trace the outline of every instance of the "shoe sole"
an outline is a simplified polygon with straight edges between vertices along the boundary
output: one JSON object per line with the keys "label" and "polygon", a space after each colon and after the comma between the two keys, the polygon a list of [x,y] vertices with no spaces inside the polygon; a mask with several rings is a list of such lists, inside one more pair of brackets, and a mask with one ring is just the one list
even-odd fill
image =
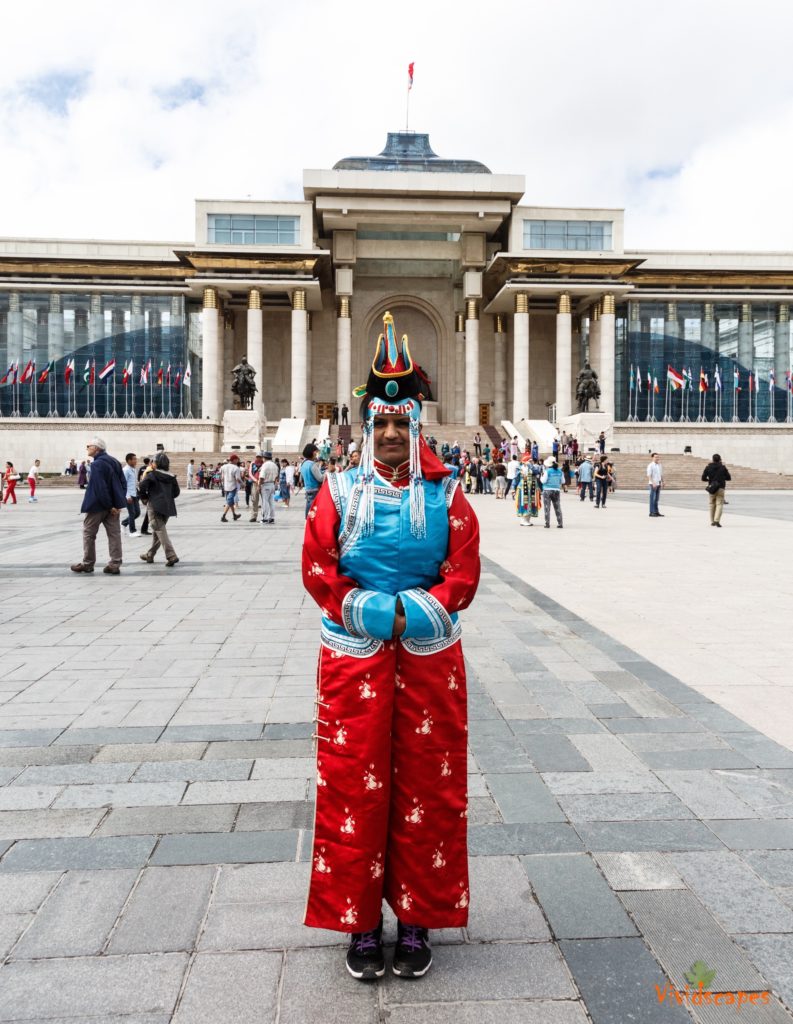
{"label": "shoe sole", "polygon": [[372,981],[381,978],[385,975],[385,963],[382,968],[376,969],[372,967],[366,967],[362,972],[357,972],[352,969],[349,964],[345,962],[346,969],[351,976],[357,980],[368,981]]}
{"label": "shoe sole", "polygon": [[426,967],[422,970],[418,971],[410,968],[402,969],[395,964],[392,965],[393,973],[397,976],[404,978],[414,978],[423,977],[428,972],[432,965],[433,962],[431,958]]}

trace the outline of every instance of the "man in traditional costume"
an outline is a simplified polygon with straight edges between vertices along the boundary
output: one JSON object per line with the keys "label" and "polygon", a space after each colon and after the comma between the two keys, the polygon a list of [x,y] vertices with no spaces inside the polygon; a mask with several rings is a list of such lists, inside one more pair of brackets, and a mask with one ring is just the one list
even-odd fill
{"label": "man in traditional costume", "polygon": [[323,610],[317,693],[317,796],[311,880],[305,919],[306,925],[352,933],[345,965],[354,978],[370,980],[386,972],[382,943],[382,899],[386,900],[399,920],[392,970],[401,977],[422,977],[433,963],[427,929],[465,926],[468,917],[466,680],[457,612],[472,602],[480,575],[478,522],[456,481],[430,451],[420,433],[421,381],[414,369],[405,335],[398,344],[391,315],[386,312],[367,386],[354,392],[362,401],[363,439],[360,465],[347,473],[329,474],[308,514],[303,551],[303,577],[306,588]]}

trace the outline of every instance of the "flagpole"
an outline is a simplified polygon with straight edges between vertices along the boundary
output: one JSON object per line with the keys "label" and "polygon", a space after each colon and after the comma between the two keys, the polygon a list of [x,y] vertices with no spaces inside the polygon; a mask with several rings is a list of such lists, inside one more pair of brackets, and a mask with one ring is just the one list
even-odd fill
{"label": "flagpole", "polygon": [[130,401],[131,407],[130,418],[136,418],[135,406],[134,383],[134,362],[131,360],[129,383],[130,385]]}
{"label": "flagpole", "polygon": [[106,410],[103,418],[110,418],[111,413],[110,408],[110,374],[105,380],[106,388]]}
{"label": "flagpole", "polygon": [[168,414],[167,418],[171,419],[173,418],[172,411],[172,396],[171,392],[172,390],[171,385],[169,380],[168,389]]}

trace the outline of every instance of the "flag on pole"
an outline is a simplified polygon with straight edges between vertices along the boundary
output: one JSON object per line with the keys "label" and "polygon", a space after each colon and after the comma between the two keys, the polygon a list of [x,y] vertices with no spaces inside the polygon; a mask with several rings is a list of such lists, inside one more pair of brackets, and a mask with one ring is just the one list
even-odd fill
{"label": "flag on pole", "polygon": [[115,372],[116,361],[113,357],[100,371],[98,375],[99,380],[103,380]]}
{"label": "flag on pole", "polygon": [[156,382],[158,386],[162,386],[163,382],[163,364],[161,361],[160,367],[157,373]]}
{"label": "flag on pole", "polygon": [[753,377],[753,374],[750,370],[748,377],[748,389],[750,393],[754,390],[756,392],[757,388],[756,387],[756,381]]}
{"label": "flag on pole", "polygon": [[189,363],[185,368],[183,379],[183,385],[188,388],[192,387],[191,386],[191,369]]}
{"label": "flag on pole", "polygon": [[675,390],[679,390],[684,384],[684,378],[682,374],[675,370],[670,366],[668,366],[667,375],[667,383],[671,384],[672,388]]}
{"label": "flag on pole", "polygon": [[719,368],[717,365],[714,370],[714,387],[717,392],[720,392],[722,389],[722,382]]}
{"label": "flag on pole", "polygon": [[165,379],[166,386],[170,387],[171,383],[171,364],[168,364],[166,372]]}
{"label": "flag on pole", "polygon": [[642,379],[640,369],[637,364],[636,378],[638,394],[642,392]]}
{"label": "flag on pole", "polygon": [[635,386],[634,369],[632,363],[630,368],[630,372],[629,391],[635,391]]}
{"label": "flag on pole", "polygon": [[75,369],[75,362],[73,357],[67,361],[64,370],[64,380],[67,385],[70,383]]}
{"label": "flag on pole", "polygon": [[125,361],[124,367],[122,373],[122,386],[127,387],[129,382],[132,377],[133,369],[133,362],[131,359],[128,364]]}
{"label": "flag on pole", "polygon": [[85,365],[83,376],[84,383],[87,385],[91,383],[91,362],[89,358]]}
{"label": "flag on pole", "polygon": [[13,361],[9,366],[6,372],[0,380],[0,385],[8,383],[9,378],[14,371],[15,367]]}
{"label": "flag on pole", "polygon": [[176,390],[180,385],[182,377],[182,367],[180,366],[177,370],[174,381],[173,386]]}
{"label": "flag on pole", "polygon": [[733,376],[734,380],[734,390],[738,391],[741,390],[740,383],[740,378],[739,371],[737,367],[735,367]]}
{"label": "flag on pole", "polygon": [[647,377],[647,387],[648,391],[652,390],[653,380],[651,372],[648,368]]}
{"label": "flag on pole", "polygon": [[41,384],[45,383],[48,379],[49,375],[54,372],[55,365],[55,361],[53,359],[44,367],[38,379],[38,383]]}
{"label": "flag on pole", "polygon": [[706,393],[709,389],[709,385],[708,376],[701,367],[699,385],[699,393]]}
{"label": "flag on pole", "polygon": [[793,391],[793,373],[789,369],[786,373],[786,387],[788,391]]}
{"label": "flag on pole", "polygon": [[139,384],[142,386],[147,384],[149,379],[150,363],[150,359],[147,363],[143,363],[141,367],[140,377]]}
{"label": "flag on pole", "polygon": [[35,363],[31,360],[29,360],[20,378],[20,383],[27,383],[31,381],[35,372]]}
{"label": "flag on pole", "polygon": [[775,372],[773,368],[769,372],[769,392],[773,391],[775,387]]}
{"label": "flag on pole", "polygon": [[412,89],[414,77],[414,62],[410,62],[408,66],[408,90]]}
{"label": "flag on pole", "polygon": [[657,376],[653,378],[653,390],[654,394],[659,394],[660,389],[659,388]]}

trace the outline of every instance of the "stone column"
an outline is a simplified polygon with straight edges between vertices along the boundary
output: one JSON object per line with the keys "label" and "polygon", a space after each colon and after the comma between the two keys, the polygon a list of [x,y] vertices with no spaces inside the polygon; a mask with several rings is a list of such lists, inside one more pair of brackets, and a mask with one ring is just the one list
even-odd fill
{"label": "stone column", "polygon": [[465,319],[463,313],[455,313],[454,385],[454,410],[453,419],[455,423],[463,423],[465,415],[465,347],[466,343],[465,330]]}
{"label": "stone column", "polygon": [[519,292],[515,296],[515,308],[513,328],[513,399],[512,422],[516,424],[521,420],[529,416],[529,293]]}
{"label": "stone column", "polygon": [[751,303],[741,303],[740,321],[738,327],[737,360],[742,371],[742,387],[744,372],[753,370],[753,331],[752,308]]}
{"label": "stone column", "polygon": [[253,398],[252,409],[264,419],[265,415],[263,396],[263,315],[261,293],[257,288],[249,289],[247,315],[247,344],[246,357],[248,362],[256,372],[257,391]]}
{"label": "stone column", "polygon": [[222,311],[223,332],[220,341],[220,350],[219,361],[221,368],[221,373],[219,377],[219,399],[221,420],[225,409],[234,409],[233,395],[231,391],[232,379],[232,371],[236,362],[234,354],[234,314],[232,310],[226,307]]}
{"label": "stone column", "polygon": [[465,395],[464,424],[469,425],[479,424],[479,309],[477,299],[466,299],[465,328],[466,339],[465,348]]}
{"label": "stone column", "polygon": [[217,422],[221,419],[218,382],[220,376],[219,345],[220,323],[218,305],[218,296],[216,288],[206,287],[203,292],[202,337],[203,356],[202,361],[202,418]]}
{"label": "stone column", "polygon": [[600,321],[600,355],[601,367],[599,377],[601,392],[600,407],[613,422],[615,415],[615,302],[613,294],[606,294],[602,301],[602,311]]}
{"label": "stone column", "polygon": [[504,317],[498,313],[495,317],[495,330],[494,341],[495,355],[494,378],[494,419],[497,424],[507,417],[507,337],[505,329]]}
{"label": "stone column", "polygon": [[556,423],[571,415],[572,407],[571,393],[572,389],[571,381],[572,369],[571,355],[572,333],[572,318],[570,297],[568,293],[559,295],[556,320]]}
{"label": "stone column", "polygon": [[701,340],[702,346],[712,352],[714,360],[717,360],[718,354],[716,328],[716,323],[714,319],[714,303],[706,302],[703,307],[703,318],[701,326]]}
{"label": "stone column", "polygon": [[601,371],[600,319],[602,306],[600,300],[592,306],[590,311],[588,341],[588,360],[591,367],[597,372],[600,378]]}
{"label": "stone column", "polygon": [[100,294],[93,293],[90,297],[90,311],[88,328],[89,338],[89,343],[94,344],[104,337],[104,318],[102,308],[102,298]]}
{"label": "stone column", "polygon": [[[64,320],[62,306],[62,298],[60,293],[51,293],[49,305],[48,332],[48,360],[60,360],[64,354]],[[61,380],[64,378],[60,368],[56,368],[56,372],[61,372]]]}
{"label": "stone column", "polygon": [[145,328],[145,315],[143,309],[143,298],[139,295],[133,295],[131,298],[131,318],[130,323],[131,331],[143,331]]}
{"label": "stone column", "polygon": [[[352,400],[351,365],[351,305],[349,296],[341,296],[338,300],[336,327],[337,368],[336,379],[336,401],[340,411],[345,403],[350,407]],[[338,419],[341,423],[341,414]]]}
{"label": "stone column", "polygon": [[[23,317],[21,301],[21,295],[17,292],[10,292],[9,297],[9,306],[7,324],[7,345],[8,363],[22,362],[23,356]],[[20,374],[24,370],[24,366],[20,366],[19,370]],[[3,367],[3,374],[8,367]]]}
{"label": "stone column", "polygon": [[307,328],[306,293],[304,289],[295,289],[292,295],[291,336],[291,417],[296,418],[306,419],[308,415],[306,404],[306,374]]}
{"label": "stone column", "polygon": [[311,313],[307,313],[306,318],[307,333],[306,340],[306,408],[309,419],[315,420],[315,409],[312,401],[313,397],[312,377],[313,355],[313,321]]}
{"label": "stone column", "polygon": [[790,307],[788,303],[780,303],[777,313],[777,322],[775,328],[774,357],[774,364],[776,387],[781,388],[785,387],[786,374],[790,368]]}

